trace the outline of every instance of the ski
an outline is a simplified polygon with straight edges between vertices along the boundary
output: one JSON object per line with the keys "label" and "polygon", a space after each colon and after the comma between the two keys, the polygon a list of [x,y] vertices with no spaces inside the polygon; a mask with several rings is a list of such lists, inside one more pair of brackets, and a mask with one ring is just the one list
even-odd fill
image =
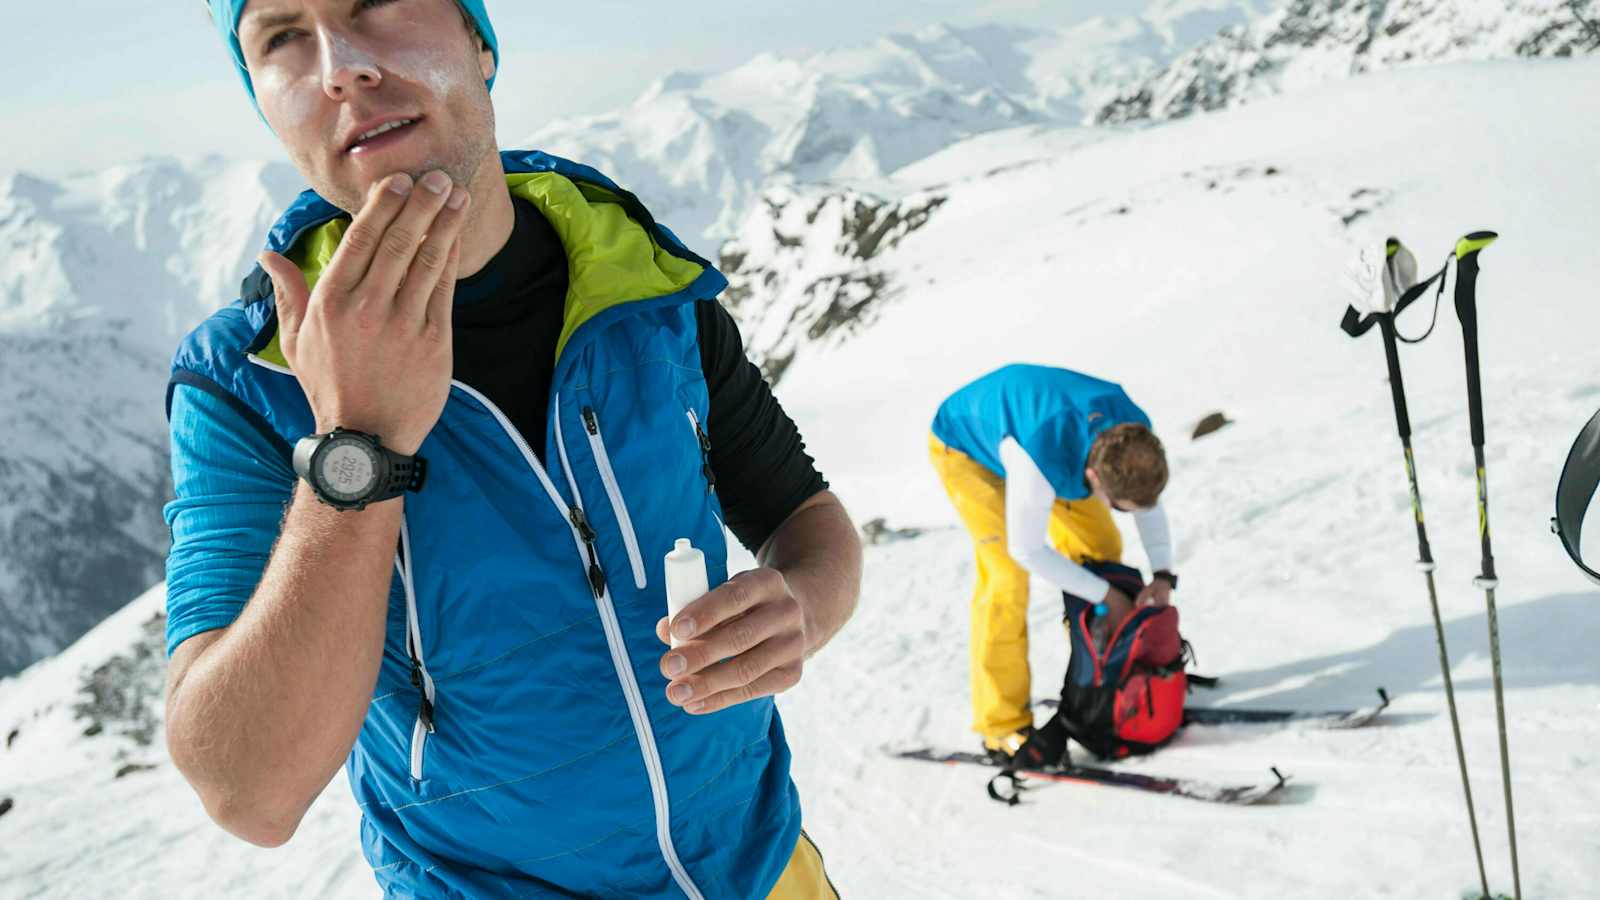
{"label": "ski", "polygon": [[[1390,704],[1389,694],[1382,688],[1378,688],[1380,702],[1370,706],[1349,710],[1313,711],[1278,709],[1240,709],[1225,707],[1188,707],[1184,713],[1184,725],[1213,726],[1233,724],[1293,724],[1315,729],[1344,730],[1364,727],[1376,719]],[[1055,708],[1060,704],[1057,698],[1046,698],[1035,701],[1035,705],[1044,708]]]}
{"label": "ski", "polygon": [[[1269,784],[1224,785],[1191,778],[1174,778],[1113,769],[1074,765],[1060,768],[1015,770],[1014,786],[1018,792],[1026,790],[1028,780],[1072,782],[1133,789],[1152,793],[1183,797],[1206,802],[1234,805],[1251,805],[1264,801],[1284,788],[1290,779],[1272,768],[1274,780]],[[974,752],[937,750],[929,748],[893,752],[894,757],[950,765],[974,765],[997,770],[1001,768],[985,754]],[[991,781],[990,792],[996,799],[1016,805],[1018,795],[1004,796],[998,794]]]}

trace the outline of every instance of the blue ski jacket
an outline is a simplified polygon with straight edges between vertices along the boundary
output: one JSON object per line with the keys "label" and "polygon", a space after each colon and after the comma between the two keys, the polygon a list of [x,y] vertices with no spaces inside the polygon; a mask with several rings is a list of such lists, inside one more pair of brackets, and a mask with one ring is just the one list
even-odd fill
{"label": "blue ski jacket", "polygon": [[[655,625],[666,609],[662,556],[683,536],[705,552],[712,586],[726,580],[726,546],[717,496],[707,481],[703,431],[709,400],[699,356],[694,301],[716,296],[725,278],[653,220],[637,199],[591,168],[535,152],[503,153],[510,191],[534,203],[552,223],[569,255],[570,281],[545,430],[547,470],[503,414],[473,388],[455,381],[438,423],[419,449],[430,465],[423,490],[406,496],[401,540],[395,556],[381,669],[369,712],[345,768],[361,810],[364,853],[388,895],[427,898],[518,896],[757,897],[769,892],[797,847],[801,816],[782,725],[770,697],[697,718],[666,702]],[[289,447],[314,429],[311,409],[280,350],[270,289],[214,313],[177,350],[168,394],[176,499],[165,510],[174,540],[168,563],[168,652],[191,635],[232,623],[256,586],[294,483]],[[350,221],[342,212],[308,190],[271,230],[268,247],[294,259],[314,286]]]}
{"label": "blue ski jacket", "polygon": [[1005,472],[998,453],[1001,441],[1013,437],[1039,467],[1060,499],[1079,500],[1091,495],[1083,477],[1089,451],[1096,437],[1107,429],[1126,422],[1150,427],[1149,417],[1130,400],[1119,385],[1066,369],[1014,363],[985,375],[959,389],[942,403],[932,423],[933,434],[948,447],[961,451],[1003,479]]}

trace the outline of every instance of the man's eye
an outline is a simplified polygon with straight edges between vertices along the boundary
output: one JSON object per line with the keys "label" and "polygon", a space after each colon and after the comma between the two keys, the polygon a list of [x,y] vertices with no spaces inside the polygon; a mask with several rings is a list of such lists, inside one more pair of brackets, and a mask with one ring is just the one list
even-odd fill
{"label": "man's eye", "polygon": [[276,33],[268,40],[264,46],[264,53],[269,53],[286,43],[293,37],[293,32],[287,30]]}

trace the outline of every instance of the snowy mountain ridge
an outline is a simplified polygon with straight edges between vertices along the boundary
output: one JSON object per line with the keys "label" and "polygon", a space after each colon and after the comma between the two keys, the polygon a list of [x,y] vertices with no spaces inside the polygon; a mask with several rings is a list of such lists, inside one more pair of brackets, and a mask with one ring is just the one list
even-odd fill
{"label": "snowy mountain ridge", "polygon": [[1523,57],[1564,57],[1600,52],[1600,4],[1592,0],[1296,0],[1248,24],[1233,25],[1209,41],[1181,54],[1164,70],[1119,95],[1093,115],[1099,125],[1180,118],[1330,81],[1400,67],[1445,62]]}
{"label": "snowy mountain ridge", "polygon": [[893,202],[847,188],[800,188],[778,185],[763,192],[758,208],[748,215],[738,235],[723,245],[718,266],[731,282],[721,301],[740,322],[746,353],[759,366],[770,383],[777,384],[802,347],[829,346],[871,325],[884,306],[902,292],[874,264],[874,259],[926,224],[946,199],[938,192],[916,192]]}
{"label": "snowy mountain ridge", "polygon": [[0,178],[0,377],[7,397],[0,414],[0,563],[0,673],[10,673],[64,646],[124,603],[129,594],[161,577],[167,537],[160,509],[171,492],[162,404],[171,353],[184,333],[208,313],[236,297],[238,284],[271,221],[299,190],[299,176],[288,165],[212,160],[156,159],[52,182],[17,172]]}
{"label": "snowy mountain ridge", "polygon": [[528,145],[592,164],[628,185],[681,234],[719,241],[731,237],[756,196],[772,180],[811,183],[879,178],[965,137],[1020,125],[1083,122],[1131,81],[1155,73],[1167,60],[1225,26],[1242,23],[1270,7],[1266,0],[1176,0],[1154,4],[1142,17],[1095,18],[1069,29],[1045,30],[999,25],[963,27],[940,25],[797,59],[765,52],[743,65],[718,74],[674,73],[661,78],[628,107],[608,113],[553,122],[530,135]]}

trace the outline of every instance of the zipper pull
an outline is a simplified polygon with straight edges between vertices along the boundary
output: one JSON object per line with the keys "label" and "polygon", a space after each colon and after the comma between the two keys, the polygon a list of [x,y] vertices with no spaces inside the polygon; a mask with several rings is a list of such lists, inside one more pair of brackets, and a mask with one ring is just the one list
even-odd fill
{"label": "zipper pull", "polygon": [[411,669],[411,683],[419,690],[420,700],[418,717],[423,724],[427,732],[431,734],[435,732],[434,719],[434,706],[427,698],[420,665],[414,658]]}
{"label": "zipper pull", "polygon": [[584,406],[581,412],[587,431],[591,436],[598,436],[599,432],[598,426],[597,417],[592,407]]}
{"label": "zipper pull", "polygon": [[581,540],[592,548],[597,535],[581,508],[574,506],[571,510],[571,520],[574,526],[578,530]]}
{"label": "zipper pull", "polygon": [[716,484],[716,475],[712,468],[710,460],[711,444],[709,437],[702,427],[698,417],[692,408],[688,412],[702,455],[702,474],[708,485],[708,493],[714,492]]}
{"label": "zipper pull", "polygon": [[574,506],[571,511],[571,520],[585,546],[589,560],[587,571],[587,577],[591,588],[597,598],[603,597],[606,589],[606,580],[603,570],[599,565],[595,543],[597,535],[581,508]]}

